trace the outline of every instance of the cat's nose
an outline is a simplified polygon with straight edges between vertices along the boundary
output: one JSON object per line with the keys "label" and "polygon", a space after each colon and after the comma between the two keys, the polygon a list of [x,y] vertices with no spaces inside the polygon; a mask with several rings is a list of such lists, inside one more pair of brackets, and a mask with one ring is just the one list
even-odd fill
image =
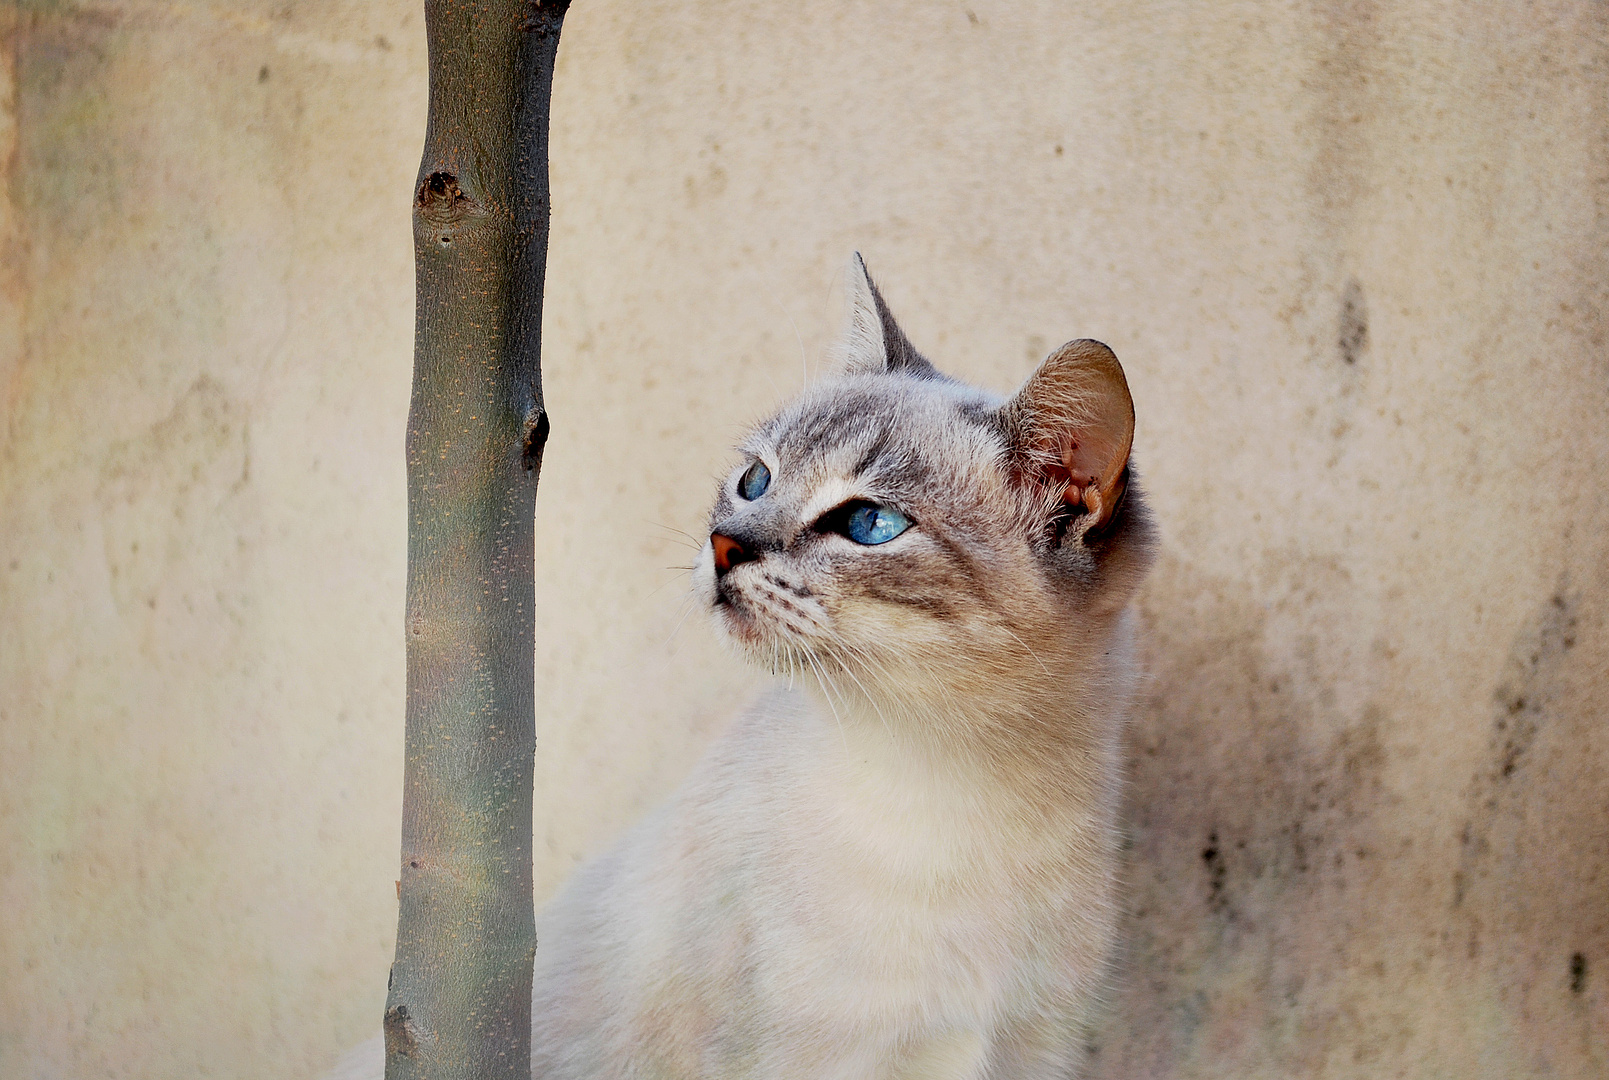
{"label": "cat's nose", "polygon": [[758,557],[756,551],[731,537],[720,533],[711,533],[711,543],[713,548],[715,571],[717,578],[724,576],[731,568],[745,562],[752,561]]}

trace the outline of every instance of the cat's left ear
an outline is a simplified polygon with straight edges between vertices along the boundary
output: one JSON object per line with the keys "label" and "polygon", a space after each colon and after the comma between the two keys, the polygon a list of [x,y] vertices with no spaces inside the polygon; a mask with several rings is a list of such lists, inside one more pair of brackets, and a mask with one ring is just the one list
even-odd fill
{"label": "cat's left ear", "polygon": [[851,259],[847,274],[847,290],[849,302],[849,324],[838,348],[847,374],[902,372],[925,378],[938,377],[937,369],[915,349],[896,322],[881,294],[870,277],[860,253],[856,251]]}
{"label": "cat's left ear", "polygon": [[1121,365],[1110,348],[1099,342],[1087,339],[1068,342],[1049,356],[1000,412],[1015,468],[1025,479],[1059,492],[1061,501],[1088,513],[1090,531],[1107,523],[1115,512],[1124,492],[1135,421],[1133,403]]}

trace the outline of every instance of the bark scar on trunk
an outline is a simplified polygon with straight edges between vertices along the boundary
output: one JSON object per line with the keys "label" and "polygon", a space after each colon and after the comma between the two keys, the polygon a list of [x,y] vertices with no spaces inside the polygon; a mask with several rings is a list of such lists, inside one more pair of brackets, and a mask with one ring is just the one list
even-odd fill
{"label": "bark scar on trunk", "polygon": [[399,1054],[411,1057],[416,1055],[420,1041],[420,1031],[413,1021],[406,1005],[396,1005],[386,1011],[383,1024],[387,1055]]}

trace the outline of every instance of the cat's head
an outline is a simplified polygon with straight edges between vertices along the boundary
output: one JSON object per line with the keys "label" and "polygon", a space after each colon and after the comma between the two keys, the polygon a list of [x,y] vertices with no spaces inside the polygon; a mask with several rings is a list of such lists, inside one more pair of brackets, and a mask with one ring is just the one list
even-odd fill
{"label": "cat's head", "polygon": [[1122,369],[1109,348],[1095,341],[1074,341],[1053,352],[1008,401],[953,380],[918,353],[896,323],[857,254],[850,267],[850,326],[842,345],[844,374],[814,386],[757,427],[740,446],[742,458],[721,484],[694,576],[695,590],[740,649],[767,666],[815,674],[874,693],[919,694],[923,685],[942,697],[982,680],[1013,677],[1063,660],[1080,642],[1093,643],[1130,597],[1150,562],[1153,534],[1129,459],[1135,416]]}

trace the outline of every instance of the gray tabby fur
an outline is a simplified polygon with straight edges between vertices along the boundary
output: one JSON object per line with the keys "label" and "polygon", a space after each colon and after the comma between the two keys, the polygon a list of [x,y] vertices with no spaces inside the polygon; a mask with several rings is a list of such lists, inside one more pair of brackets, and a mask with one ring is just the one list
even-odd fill
{"label": "gray tabby fur", "polygon": [[[1103,510],[1079,513],[1068,505],[1099,478],[1066,468],[1084,446],[1127,448],[1133,419],[1120,369],[1103,345],[1075,342],[1056,352],[1009,402],[939,374],[898,328],[857,254],[850,268],[851,311],[841,375],[811,388],[753,431],[716,497],[709,526],[760,554],[718,579],[707,543],[694,570],[694,589],[740,653],[785,678],[725,732],[673,798],[576,874],[540,917],[533,1009],[533,1071],[541,1080],[715,1078],[1023,1080],[1074,1077],[1105,980],[1119,908],[1117,882],[1120,733],[1136,677],[1128,602],[1150,562],[1153,531],[1131,470],[1112,462]],[[869,548],[813,525],[851,498],[899,507],[916,525],[889,543]],[[771,468],[771,489],[751,502],[737,494],[737,479],[755,457]],[[379,1077],[377,1041],[347,1063],[341,1077]]]}

